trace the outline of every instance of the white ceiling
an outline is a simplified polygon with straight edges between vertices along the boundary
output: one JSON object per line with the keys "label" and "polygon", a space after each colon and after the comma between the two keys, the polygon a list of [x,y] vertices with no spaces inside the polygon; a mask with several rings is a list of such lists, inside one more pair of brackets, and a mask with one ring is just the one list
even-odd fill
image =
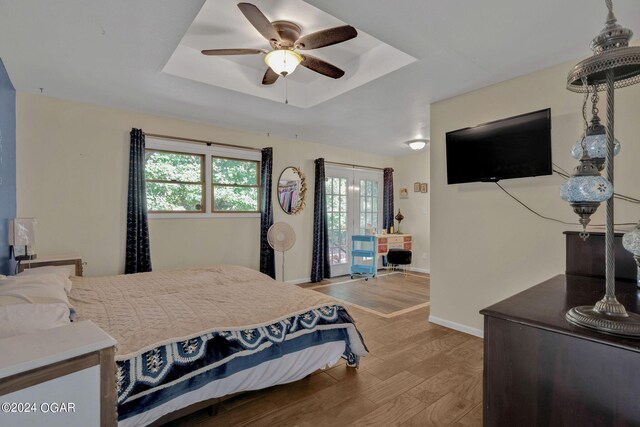
{"label": "white ceiling", "polygon": [[[429,135],[429,103],[569,60],[589,56],[588,42],[602,28],[606,13],[603,0],[395,0],[306,0],[309,4],[377,39],[416,58],[415,62],[311,108],[301,108],[167,74],[161,71],[200,11],[205,0],[19,0],[0,0],[0,55],[17,90],[38,93],[43,87],[45,95],[178,117],[230,127],[337,145],[392,155],[408,154],[410,150],[403,141]],[[614,6],[621,23],[640,33],[640,2],[636,0],[615,0]],[[270,0],[254,0],[256,6],[268,8]],[[286,0],[282,0],[282,14],[286,11]],[[208,35],[210,28],[198,29]]]}
{"label": "white ceiling", "polygon": [[[286,80],[280,78],[274,85],[266,86],[260,84],[267,67],[262,54],[243,56],[205,56],[200,53],[205,49],[238,48],[252,48],[272,50],[268,42],[247,20],[237,7],[237,0],[207,0],[162,71],[177,76],[271,100],[278,103],[288,101],[289,105],[304,108],[312,107],[394,71],[416,61],[416,59],[360,31],[356,38],[340,44],[308,52],[343,69],[346,74],[336,81],[299,66]],[[260,3],[260,9],[270,21],[287,20],[300,26],[302,35],[346,24],[302,0],[265,0]]]}

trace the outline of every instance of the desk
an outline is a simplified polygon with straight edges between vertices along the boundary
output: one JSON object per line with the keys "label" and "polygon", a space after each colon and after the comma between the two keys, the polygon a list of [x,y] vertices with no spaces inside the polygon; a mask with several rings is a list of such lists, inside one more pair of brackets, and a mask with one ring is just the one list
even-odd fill
{"label": "desk", "polygon": [[412,251],[412,234],[375,234],[376,241],[375,244],[376,252],[375,263],[376,271],[378,267],[378,260],[380,256],[386,256],[390,248],[391,249],[402,249]]}
{"label": "desk", "polygon": [[377,256],[382,256],[387,255],[389,249],[395,248],[396,249],[412,250],[412,234],[379,234],[375,235],[376,239]]}

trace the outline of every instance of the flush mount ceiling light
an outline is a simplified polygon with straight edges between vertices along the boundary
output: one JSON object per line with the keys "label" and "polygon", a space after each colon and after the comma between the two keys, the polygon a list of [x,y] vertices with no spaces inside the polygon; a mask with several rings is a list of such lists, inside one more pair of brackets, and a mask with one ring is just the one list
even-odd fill
{"label": "flush mount ceiling light", "polygon": [[426,146],[429,141],[428,139],[416,139],[409,141],[406,143],[411,149],[416,151],[422,149]]}
{"label": "flush mount ceiling light", "polygon": [[265,56],[264,61],[274,72],[284,77],[293,72],[302,60],[302,56],[296,52],[286,49],[272,51]]}

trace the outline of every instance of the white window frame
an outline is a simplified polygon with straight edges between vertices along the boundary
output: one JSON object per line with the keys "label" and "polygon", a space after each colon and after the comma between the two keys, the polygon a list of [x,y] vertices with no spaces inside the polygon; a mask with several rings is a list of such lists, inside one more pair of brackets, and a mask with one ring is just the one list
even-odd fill
{"label": "white window frame", "polygon": [[255,161],[261,162],[261,153],[258,151],[238,149],[230,147],[225,147],[213,145],[209,146],[204,144],[180,142],[176,141],[147,137],[145,143],[145,149],[171,151],[179,153],[194,154],[199,154],[204,155],[205,159],[205,198],[205,212],[201,213],[194,212],[186,213],[176,212],[164,213],[158,213],[148,212],[148,219],[154,219],[221,218],[260,218],[261,212],[212,212],[212,156]]}

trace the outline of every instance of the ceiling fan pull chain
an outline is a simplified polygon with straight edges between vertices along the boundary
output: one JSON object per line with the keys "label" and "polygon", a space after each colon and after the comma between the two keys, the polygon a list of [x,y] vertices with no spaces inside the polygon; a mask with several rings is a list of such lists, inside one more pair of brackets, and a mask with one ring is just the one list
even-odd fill
{"label": "ceiling fan pull chain", "polygon": [[288,80],[285,75],[284,79],[285,81],[285,104],[288,105]]}

